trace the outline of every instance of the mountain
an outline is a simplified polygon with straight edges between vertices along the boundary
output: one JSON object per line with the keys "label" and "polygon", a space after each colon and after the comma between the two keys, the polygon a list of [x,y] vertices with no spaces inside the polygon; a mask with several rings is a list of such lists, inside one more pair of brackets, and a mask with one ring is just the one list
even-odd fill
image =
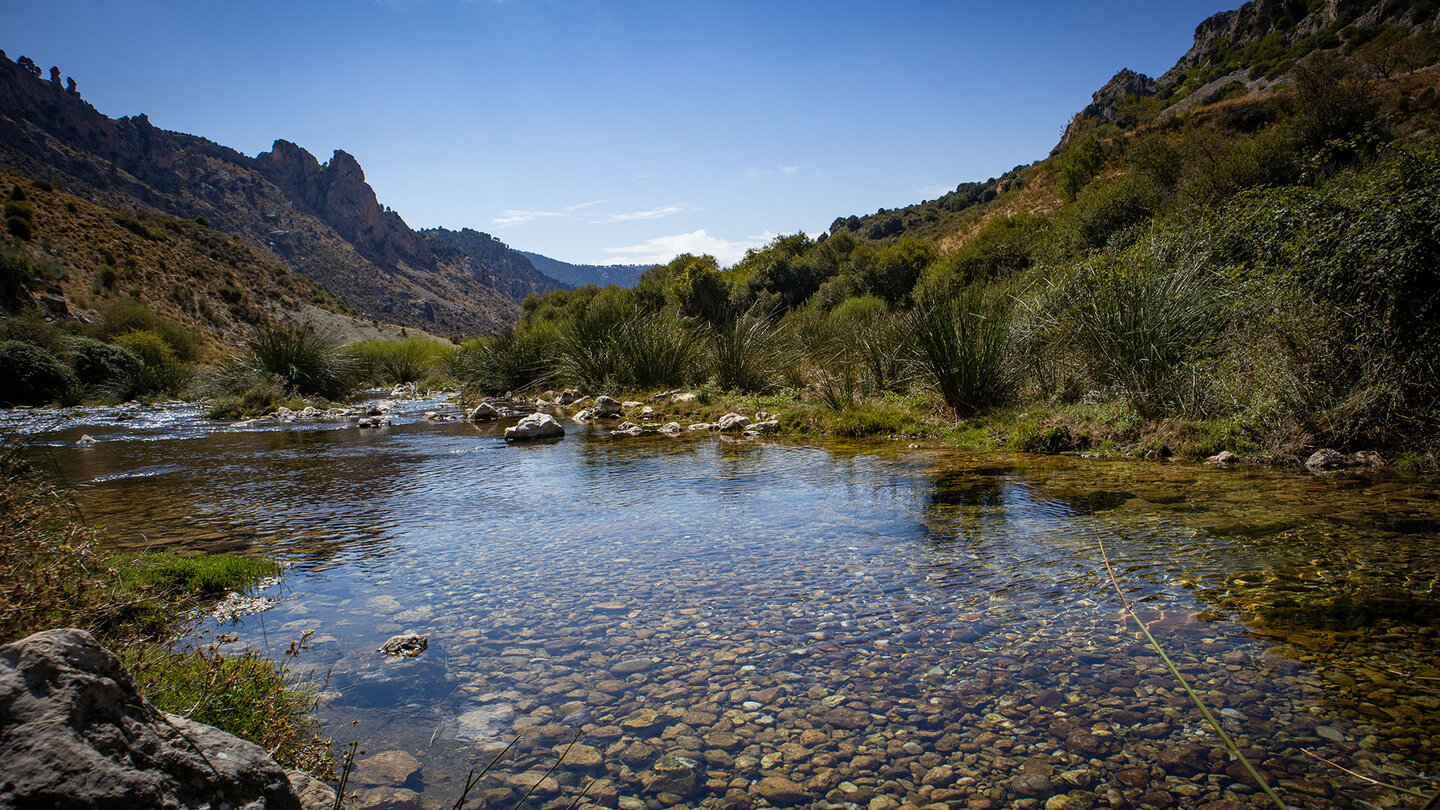
{"label": "mountain", "polygon": [[[1093,94],[1091,103],[1076,114],[1048,159],[1017,167],[994,179],[962,184],[939,198],[899,208],[835,219],[828,233],[846,232],[873,240],[909,235],[934,241],[947,253],[957,250],[981,230],[982,220],[1028,212],[1052,213],[1064,203],[1047,184],[1055,158],[1095,133],[1130,132],[1172,121],[1194,110],[1241,97],[1264,98],[1292,88],[1297,67],[1314,55],[1334,57],[1361,75],[1382,81],[1417,72],[1440,62],[1440,2],[1429,0],[1252,0],[1235,9],[1218,13],[1198,24],[1191,48],[1158,79],[1123,68]],[[1236,114],[1258,115],[1262,112],[1255,104],[1241,104]]]}
{"label": "mountain", "polygon": [[568,263],[526,251],[520,251],[540,272],[549,277],[560,281],[572,288],[582,287],[591,284],[602,287],[613,285],[629,288],[633,286],[644,272],[653,265],[578,265]]}
{"label": "mountain", "polygon": [[210,227],[234,236],[318,285],[361,316],[458,336],[499,331],[519,317],[518,301],[530,293],[563,287],[535,271],[529,260],[490,237],[473,231],[414,231],[396,212],[380,204],[357,159],[339,149],[325,164],[296,144],[281,140],[254,158],[200,137],[158,129],[143,115],[112,120],[84,101],[73,78],[62,84],[59,70],[52,67],[48,81],[29,58],[12,61],[0,50],[0,164],[108,209],[152,212],[188,220],[202,220]]}

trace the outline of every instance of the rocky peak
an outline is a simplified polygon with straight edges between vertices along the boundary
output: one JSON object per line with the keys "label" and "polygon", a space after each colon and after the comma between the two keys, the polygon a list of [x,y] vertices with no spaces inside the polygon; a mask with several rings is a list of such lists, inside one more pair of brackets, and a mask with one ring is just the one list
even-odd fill
{"label": "rocky peak", "polygon": [[1117,105],[1128,97],[1142,97],[1154,95],[1157,80],[1127,68],[1118,72],[1104,85],[1092,95],[1092,103],[1081,112],[1082,116],[1097,119],[1106,123],[1114,123],[1118,118]]}
{"label": "rocky peak", "polygon": [[396,213],[381,207],[356,157],[337,149],[330,160],[323,165],[306,150],[289,141],[277,140],[270,151],[255,156],[254,165],[264,176],[279,187],[292,202],[316,214],[367,258],[383,267],[394,269],[401,263],[420,269],[434,269],[434,257],[421,240]]}

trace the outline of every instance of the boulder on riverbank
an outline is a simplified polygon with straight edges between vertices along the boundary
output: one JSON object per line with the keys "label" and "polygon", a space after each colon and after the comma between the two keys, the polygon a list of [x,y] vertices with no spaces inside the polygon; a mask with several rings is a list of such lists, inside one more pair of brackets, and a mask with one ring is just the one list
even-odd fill
{"label": "boulder on riverbank", "polygon": [[0,785],[0,805],[11,807],[54,807],[83,808],[122,807],[212,808],[223,806],[277,810],[315,810],[333,805],[334,792],[297,772],[293,778],[260,747],[212,727],[157,710],[143,698],[120,661],[82,629],[60,629],[41,632],[0,647]]}

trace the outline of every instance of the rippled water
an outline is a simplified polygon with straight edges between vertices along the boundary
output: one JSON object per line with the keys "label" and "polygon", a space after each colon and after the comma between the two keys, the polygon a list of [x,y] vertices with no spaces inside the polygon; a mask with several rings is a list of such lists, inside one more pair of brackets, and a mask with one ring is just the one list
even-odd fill
{"label": "rippled water", "polygon": [[[613,807],[808,805],[1004,807],[1249,806],[1257,797],[1123,612],[1101,565],[1102,541],[1130,598],[1184,672],[1294,807],[1416,806],[1418,800],[1371,788],[1316,758],[1411,788],[1440,788],[1440,633],[1440,489],[1434,482],[1045,457],[978,456],[892,443],[819,446],[698,436],[617,439],[578,426],[560,443],[506,447],[499,428],[422,421],[417,402],[385,430],[281,426],[234,430],[204,422],[189,408],[96,412],[39,437],[80,491],[84,513],[130,545],[267,552],[295,563],[272,610],[228,627],[244,644],[279,651],[306,630],[315,633],[305,661],[332,674],[325,720],[338,741],[359,739],[368,753],[406,751],[422,768],[399,786],[372,761],[355,773],[363,798],[449,808],[469,771],[517,735],[521,741],[471,800],[508,808],[555,763],[557,749],[579,734],[579,744],[530,803],[559,809],[594,777],[586,798]],[[428,636],[428,651],[396,664],[374,650],[401,630]],[[37,424],[14,416],[10,431]]]}

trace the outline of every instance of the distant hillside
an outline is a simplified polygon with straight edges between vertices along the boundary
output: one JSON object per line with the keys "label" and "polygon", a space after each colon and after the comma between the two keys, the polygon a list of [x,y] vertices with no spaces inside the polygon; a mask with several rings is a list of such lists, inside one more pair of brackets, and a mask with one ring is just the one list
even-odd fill
{"label": "distant hillside", "polygon": [[62,84],[58,68],[45,80],[38,66],[23,57],[14,63],[0,51],[0,164],[100,205],[119,210],[151,211],[190,220],[202,218],[213,228],[236,237],[311,280],[362,315],[448,334],[470,334],[499,331],[518,317],[518,300],[530,292],[555,288],[534,272],[527,259],[481,235],[418,234],[395,212],[379,204],[356,159],[339,150],[324,164],[301,147],[283,140],[254,158],[196,136],[156,129],[144,115],[111,120],[83,101],[73,78]]}
{"label": "distant hillside", "polygon": [[104,207],[64,192],[46,181],[34,181],[12,170],[0,169],[0,190],[7,199],[23,197],[31,227],[29,240],[16,239],[6,255],[23,257],[36,275],[34,297],[11,295],[6,305],[20,304],[18,311],[39,307],[49,316],[94,322],[113,306],[138,301],[155,313],[185,324],[210,348],[243,340],[254,325],[273,318],[288,320],[314,319],[323,312],[326,326],[345,335],[366,335],[375,331],[315,283],[295,273],[271,255],[204,224],[161,214]]}
{"label": "distant hillside", "polygon": [[[881,209],[872,214],[836,218],[828,231],[879,240],[908,235],[935,241],[946,253],[956,251],[978,232],[984,220],[1024,213],[1051,213],[1066,202],[1053,185],[1052,164],[1064,152],[1093,136],[1109,137],[1111,132],[1132,132],[1223,101],[1287,90],[1293,83],[1296,66],[1314,54],[1332,55],[1361,75],[1385,81],[1416,72],[1440,62],[1440,4],[1431,0],[1253,0],[1234,10],[1218,13],[1197,25],[1192,47],[1158,79],[1124,68],[1093,94],[1092,103],[1076,114],[1048,160],[1016,167],[998,178],[962,184],[939,198],[895,209]],[[1263,120],[1234,125],[1257,127]]]}
{"label": "distant hillside", "polygon": [[628,288],[633,286],[651,265],[577,265],[564,262],[530,252],[520,251],[540,272],[567,285],[572,289],[592,284],[601,287],[613,285]]}

